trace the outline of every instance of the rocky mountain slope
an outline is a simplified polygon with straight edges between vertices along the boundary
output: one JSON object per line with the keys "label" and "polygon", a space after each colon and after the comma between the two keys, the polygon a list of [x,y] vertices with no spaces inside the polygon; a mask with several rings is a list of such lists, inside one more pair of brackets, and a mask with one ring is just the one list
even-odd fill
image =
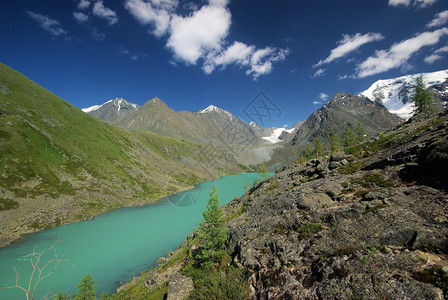
{"label": "rocky mountain slope", "polygon": [[252,127],[225,110],[212,105],[202,110],[194,112],[182,111],[177,112],[168,107],[163,101],[158,98],[154,98],[147,102],[143,105],[134,109],[133,106],[124,113],[120,113],[120,106],[110,103],[106,103],[97,107],[84,109],[84,111],[106,122],[131,130],[144,130],[151,131],[166,136],[170,136],[188,140],[197,143],[219,145],[248,145],[262,143],[261,136],[258,136]]}
{"label": "rocky mountain slope", "polygon": [[233,172],[241,172],[232,154],[211,146],[199,145],[169,137],[163,137],[151,132],[129,131],[112,126],[96,119],[57,97],[7,66],[0,64],[0,247],[19,237],[20,234],[79,220],[122,206],[138,205],[155,201],[166,195],[184,190],[199,182]]}
{"label": "rocky mountain slope", "polygon": [[[326,157],[283,167],[273,176],[252,187],[245,195],[232,201],[225,207],[229,231],[227,250],[234,260],[230,263],[242,270],[247,284],[250,299],[445,299],[448,295],[448,239],[448,111],[429,120],[414,119],[366,143]],[[183,290],[182,299],[195,287],[192,281],[179,270],[190,261],[197,248],[196,236],[192,234],[180,248],[168,256],[165,263],[121,288],[121,292],[157,292],[169,297],[180,295],[176,291]]]}
{"label": "rocky mountain slope", "polygon": [[[432,89],[436,102],[436,106],[442,111],[448,100],[448,91],[446,83],[448,79],[448,70],[443,70],[438,72],[414,74],[391,79],[380,80],[371,85],[367,90],[363,91],[360,95],[364,96],[375,102],[382,104],[391,112],[403,118],[409,118],[413,113],[414,108],[412,104],[411,99],[413,92],[413,86],[415,86],[417,77],[423,76],[423,81],[427,87],[435,87]],[[442,89],[440,85],[444,86]]]}
{"label": "rocky mountain slope", "polygon": [[355,131],[359,122],[362,125],[367,135],[371,136],[388,129],[392,128],[400,123],[401,119],[391,113],[382,105],[369,101],[367,98],[344,93],[337,93],[325,104],[319,109],[308,117],[306,121],[300,126],[291,142],[293,146],[307,143],[308,142],[312,143],[316,137],[324,141],[328,140],[327,135],[331,132],[337,134],[341,134],[347,124]]}
{"label": "rocky mountain slope", "polygon": [[110,100],[105,103],[101,105],[97,105],[87,108],[81,110],[93,116],[98,119],[111,124],[122,121],[126,117],[132,113],[138,110],[139,106],[137,104],[131,103],[122,98],[117,98]]}

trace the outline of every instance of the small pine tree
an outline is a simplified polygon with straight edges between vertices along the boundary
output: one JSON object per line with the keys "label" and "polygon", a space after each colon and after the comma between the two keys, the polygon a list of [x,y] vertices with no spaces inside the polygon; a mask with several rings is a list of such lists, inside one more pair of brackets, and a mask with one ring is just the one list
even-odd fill
{"label": "small pine tree", "polygon": [[263,179],[267,177],[268,177],[268,173],[265,163],[262,163],[259,168],[258,170],[258,174],[259,172],[262,178]]}
{"label": "small pine tree", "polygon": [[318,158],[321,156],[322,156],[323,150],[323,145],[321,143],[319,138],[315,138],[314,145],[314,151],[317,159]]}
{"label": "small pine tree", "polygon": [[307,143],[307,147],[304,153],[304,158],[305,156],[306,160],[309,160],[314,158],[315,154],[314,150],[310,143]]}
{"label": "small pine tree", "polygon": [[416,86],[414,86],[415,91],[415,95],[412,98],[413,104],[414,102],[415,108],[414,113],[419,114],[417,113],[421,113],[427,115],[434,113],[433,101],[431,93],[426,87],[423,80],[423,76],[421,76],[416,79]]}
{"label": "small pine tree", "polygon": [[89,274],[81,279],[80,283],[77,285],[78,291],[74,298],[76,300],[92,300],[97,299],[95,295],[96,291],[96,284],[93,279],[91,275]]}
{"label": "small pine tree", "polygon": [[356,131],[357,141],[358,143],[362,143],[364,141],[365,131],[361,124],[359,123],[358,123]]}
{"label": "small pine tree", "polygon": [[356,137],[354,133],[351,129],[349,125],[347,124],[345,127],[345,131],[342,133],[341,138],[343,147],[346,148],[354,145],[356,140]]}
{"label": "small pine tree", "polygon": [[199,246],[199,252],[197,256],[204,264],[219,262],[221,257],[225,252],[224,245],[227,238],[227,228],[224,224],[225,222],[224,213],[221,207],[216,187],[214,185],[210,192],[210,197],[206,209],[203,213],[203,219],[198,230],[198,236],[200,241]]}
{"label": "small pine tree", "polygon": [[329,155],[330,155],[335,152],[340,151],[340,147],[338,137],[334,132],[335,131],[331,131],[331,132],[327,134],[327,136],[329,143],[328,147],[329,149]]}

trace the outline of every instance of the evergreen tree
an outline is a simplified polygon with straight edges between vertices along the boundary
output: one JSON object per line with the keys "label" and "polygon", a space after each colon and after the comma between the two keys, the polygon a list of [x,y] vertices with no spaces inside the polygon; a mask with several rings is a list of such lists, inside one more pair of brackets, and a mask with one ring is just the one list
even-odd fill
{"label": "evergreen tree", "polygon": [[358,123],[356,131],[357,141],[358,143],[362,143],[364,141],[365,131],[361,124],[359,123]]}
{"label": "evergreen tree", "polygon": [[331,132],[327,134],[327,137],[329,141],[329,146],[328,144],[329,150],[329,155],[330,155],[335,152],[340,151],[340,147],[338,137],[334,132],[335,131],[331,131]]}
{"label": "evergreen tree", "polygon": [[416,86],[414,87],[415,91],[415,94],[412,98],[413,104],[414,102],[415,108],[414,113],[419,114],[417,113],[422,113],[426,115],[430,115],[430,114],[434,113],[433,102],[432,96],[430,92],[426,87],[423,80],[423,76],[420,76],[416,81]]}
{"label": "evergreen tree", "polygon": [[81,279],[80,283],[77,285],[78,291],[74,298],[76,300],[92,300],[97,299],[95,295],[96,291],[96,284],[93,279],[91,275],[89,274]]}
{"label": "evergreen tree", "polygon": [[343,147],[346,148],[354,145],[356,141],[356,137],[354,133],[351,129],[349,125],[348,124],[345,126],[345,130],[342,134],[341,137]]}
{"label": "evergreen tree", "polygon": [[259,172],[263,180],[266,177],[268,177],[268,173],[265,163],[262,163],[259,168],[258,170],[258,174]]}
{"label": "evergreen tree", "polygon": [[198,230],[198,236],[200,241],[199,248],[199,252],[197,256],[204,264],[219,262],[221,257],[225,252],[224,245],[227,238],[227,228],[224,224],[225,222],[224,213],[221,207],[216,187],[214,185],[210,192],[210,197],[206,209],[203,213],[203,219]]}
{"label": "evergreen tree", "polygon": [[322,156],[323,150],[323,146],[320,141],[320,139],[316,137],[314,143],[314,151],[317,159],[318,158],[321,156]]}

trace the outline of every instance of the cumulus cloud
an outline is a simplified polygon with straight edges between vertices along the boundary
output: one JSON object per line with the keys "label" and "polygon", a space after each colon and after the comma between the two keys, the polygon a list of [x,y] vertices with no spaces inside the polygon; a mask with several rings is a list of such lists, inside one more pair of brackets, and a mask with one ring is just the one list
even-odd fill
{"label": "cumulus cloud", "polygon": [[379,33],[368,33],[361,36],[361,33],[357,33],[353,35],[344,34],[342,40],[338,41],[338,45],[336,48],[332,49],[330,55],[325,59],[318,62],[314,67],[320,66],[324,64],[327,64],[339,58],[343,57],[356,50],[365,44],[372,42],[377,41],[384,39],[383,35]]}
{"label": "cumulus cloud", "polygon": [[29,11],[27,11],[28,16],[32,19],[39,23],[39,26],[50,33],[51,34],[55,36],[59,36],[67,34],[68,33],[64,30],[63,30],[59,21],[51,19],[47,16],[45,15],[39,14]]}
{"label": "cumulus cloud", "polygon": [[228,34],[231,22],[231,14],[225,5],[225,1],[210,1],[210,4],[203,7],[189,16],[185,17],[174,15],[171,22],[171,33],[166,46],[173,51],[176,58],[183,61],[188,64],[196,64],[197,60],[206,53],[212,51],[220,50]]}
{"label": "cumulus cloud", "polygon": [[88,15],[81,12],[75,12],[74,11],[73,16],[78,23],[84,23],[88,22],[89,18],[89,16]]}
{"label": "cumulus cloud", "polygon": [[357,66],[357,77],[361,78],[385,72],[391,69],[399,67],[407,63],[408,60],[423,47],[437,44],[444,35],[448,35],[448,28],[445,27],[432,32],[424,32],[414,37],[392,45],[389,50],[382,50],[376,51],[375,55],[368,58],[363,62]]}
{"label": "cumulus cloud", "polygon": [[437,0],[413,0],[415,1],[409,0],[389,0],[389,5],[394,7],[403,6],[409,7],[412,4],[420,8],[425,8],[430,6],[437,2]]}
{"label": "cumulus cloud", "polygon": [[90,1],[86,0],[80,0],[78,4],[78,9],[82,10],[85,9],[89,8],[90,4],[91,4]]}
{"label": "cumulus cloud", "polygon": [[118,18],[116,12],[104,6],[103,1],[98,1],[94,4],[92,12],[96,16],[104,19],[110,24],[108,25],[112,25],[118,22]]}
{"label": "cumulus cloud", "polygon": [[448,21],[448,10],[445,10],[435,15],[434,19],[429,23],[427,25],[428,28],[434,27],[438,27],[443,25],[447,23]]}
{"label": "cumulus cloud", "polygon": [[150,24],[154,27],[153,34],[158,37],[159,37],[167,33],[174,10],[178,7],[178,0],[152,0],[148,1],[138,0],[127,0],[125,3],[125,7],[134,17],[138,21],[143,25]]}
{"label": "cumulus cloud", "polygon": [[448,46],[446,46],[441,48],[440,48],[432,53],[432,54],[426,57],[425,57],[424,61],[428,64],[433,64],[434,62],[443,58],[443,55],[440,54],[447,53],[448,53]]}
{"label": "cumulus cloud", "polygon": [[[125,7],[129,12],[140,24],[152,26],[151,33],[158,37],[167,36],[166,46],[173,54],[175,60],[189,65],[195,65],[202,61],[202,69],[207,74],[211,74],[216,68],[224,69],[229,65],[236,65],[242,68],[247,68],[246,74],[256,79],[261,75],[269,74],[272,70],[274,63],[285,59],[289,50],[267,47],[262,49],[237,41],[230,44],[227,40],[231,23],[231,13],[227,7],[229,0],[208,0],[208,3],[199,8],[195,5],[184,4],[182,8],[190,11],[186,17],[175,13],[179,5],[179,0],[125,0]],[[176,65],[172,60],[171,64]]]}

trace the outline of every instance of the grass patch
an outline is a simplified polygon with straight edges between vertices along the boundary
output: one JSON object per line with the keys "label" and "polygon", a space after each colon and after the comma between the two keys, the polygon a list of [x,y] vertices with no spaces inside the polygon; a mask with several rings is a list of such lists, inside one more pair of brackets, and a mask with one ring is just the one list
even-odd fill
{"label": "grass patch", "polygon": [[366,175],[362,176],[364,177],[352,179],[351,183],[354,184],[358,184],[365,188],[374,188],[378,187],[383,188],[388,188],[393,187],[395,186],[393,182],[383,179],[381,175],[377,174],[370,174]]}
{"label": "grass patch", "polygon": [[13,209],[17,209],[19,207],[19,203],[17,201],[9,199],[6,199],[0,198],[0,211],[4,211]]}
{"label": "grass patch", "polygon": [[364,214],[370,213],[381,209],[387,207],[387,204],[380,204],[376,205],[365,210]]}
{"label": "grass patch", "polygon": [[298,234],[299,232],[299,237],[303,239],[311,236],[318,232],[322,231],[323,229],[321,225],[313,223],[309,223],[297,229]]}
{"label": "grass patch", "polygon": [[362,168],[363,164],[363,162],[359,161],[353,161],[339,168],[339,172],[342,174],[352,174],[358,171]]}

